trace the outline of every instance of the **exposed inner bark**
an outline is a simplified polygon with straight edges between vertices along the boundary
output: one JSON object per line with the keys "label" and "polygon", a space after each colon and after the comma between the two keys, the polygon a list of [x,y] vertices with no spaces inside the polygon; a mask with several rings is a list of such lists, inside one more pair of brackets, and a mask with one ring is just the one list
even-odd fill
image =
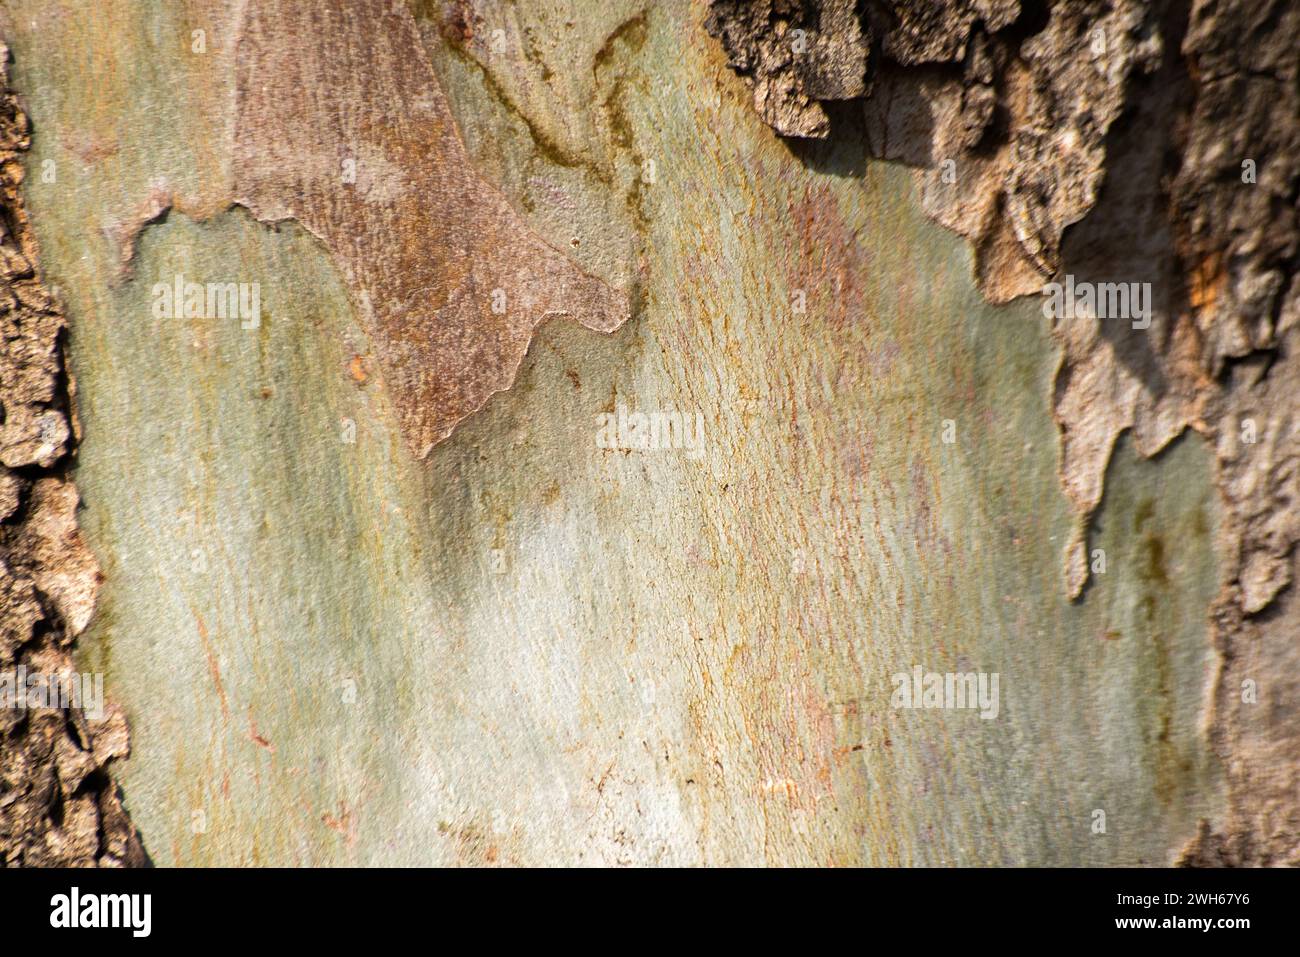
{"label": "exposed inner bark", "polygon": [[[1078,514],[1077,531],[1064,556],[1066,588],[1076,598],[1088,584],[1088,522],[1103,499],[1105,473],[1117,438],[1130,429],[1141,454],[1153,456],[1189,427],[1214,442],[1224,519],[1218,543],[1225,579],[1211,614],[1221,664],[1210,734],[1230,769],[1232,812],[1220,831],[1206,823],[1188,862],[1276,862],[1300,860],[1300,750],[1295,719],[1275,710],[1266,720],[1246,719],[1240,701],[1241,682],[1266,677],[1284,686],[1300,654],[1296,624],[1276,604],[1289,604],[1300,530],[1300,435],[1295,427],[1300,388],[1300,269],[1300,169],[1300,59],[1296,55],[1300,7],[1291,1],[1060,0],[1042,7],[1011,0],[865,0],[848,28],[840,2],[763,0],[751,5],[715,0],[709,24],[738,71],[754,85],[757,112],[783,135],[833,136],[822,105],[861,85],[868,147],[875,156],[917,165],[926,212],[974,243],[976,282],[992,302],[1037,293],[1050,281],[1150,283],[1153,301],[1150,328],[1089,314],[1052,321],[1063,352],[1051,401],[1061,438],[1061,481]],[[790,45],[792,28],[817,24],[818,50],[840,50],[839,65],[806,64]],[[830,94],[816,80],[827,73],[844,78]]]}
{"label": "exposed inner bark", "polygon": [[[56,299],[43,287],[37,268],[37,251],[18,192],[23,178],[22,154],[29,148],[29,123],[8,86],[6,48],[0,44],[0,324],[5,342],[0,354],[0,570],[0,671],[17,684],[8,695],[42,687],[57,676],[69,681],[75,670],[70,647],[91,617],[101,573],[81,538],[76,525],[77,491],[63,475],[75,444],[70,382],[64,372],[61,338],[66,324]],[[108,764],[129,751],[126,723],[120,710],[107,703],[101,713],[54,707],[0,707],[0,864],[34,866],[141,865],[146,859],[135,830],[123,810]]]}

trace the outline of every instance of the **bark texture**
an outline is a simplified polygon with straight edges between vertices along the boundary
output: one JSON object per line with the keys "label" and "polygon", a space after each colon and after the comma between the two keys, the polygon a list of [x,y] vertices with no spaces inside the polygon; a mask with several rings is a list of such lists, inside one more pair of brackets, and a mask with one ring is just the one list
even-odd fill
{"label": "bark texture", "polygon": [[[29,122],[8,84],[8,50],[0,44],[0,337],[0,406],[4,411],[0,435],[0,670],[15,677],[36,674],[43,681],[66,679],[75,669],[70,647],[92,616],[101,572],[77,529],[78,493],[65,474],[75,444],[68,380],[63,369],[62,340],[66,326],[60,305],[43,284],[38,269],[38,252],[19,193],[24,175],[23,155],[30,145]],[[0,709],[0,866],[136,866],[145,860],[136,832],[124,812],[109,770],[110,762],[129,753],[125,715],[114,705],[95,717],[73,709],[8,706]]]}
{"label": "bark texture", "polygon": [[[164,864],[1095,864],[1296,862],[1300,643],[1295,605],[1295,163],[1294,4],[1116,2],[689,2],[198,0],[1,0],[14,81],[36,122],[27,168],[58,173],[20,182],[21,119],[5,164],[11,240],[27,265],[7,286],[47,305],[24,312],[5,392],[6,548],[18,656],[78,640],[77,666],[101,672],[131,721],[133,756],[112,767],[152,858]],[[103,762],[126,749],[121,719],[99,733],[62,714],[40,734],[14,726],[22,825],[10,829],[27,861],[141,861]],[[1152,282],[1157,305],[1149,331],[1088,319],[1048,323],[1029,294],[1059,275]],[[893,708],[891,676],[914,668],[1002,675],[1000,716]],[[261,322],[158,317],[150,290],[178,277],[261,285]],[[608,446],[593,423],[641,409],[699,413],[708,440],[691,450]],[[35,283],[35,236],[64,299],[83,436],[71,489],[59,312]],[[75,514],[105,573],[95,612],[95,566],[75,535]],[[1091,547],[1109,555],[1109,570],[1088,576]]]}
{"label": "bark texture", "polygon": [[[1103,498],[1105,476],[1118,436],[1130,430],[1142,455],[1153,456],[1189,428],[1213,443],[1225,519],[1218,542],[1225,582],[1211,612],[1221,667],[1214,720],[1215,741],[1232,773],[1233,812],[1223,833],[1207,828],[1186,859],[1300,863],[1300,723],[1285,711],[1273,711],[1267,723],[1242,723],[1241,688],[1253,673],[1267,672],[1285,681],[1300,658],[1295,613],[1260,616],[1294,579],[1300,514],[1292,505],[1300,494],[1300,213],[1300,6],[1291,0],[1170,2],[1062,0],[1045,6],[941,0],[923,3],[861,3],[860,22],[838,32],[840,46],[867,38],[882,56],[864,76],[858,53],[843,56],[839,67],[871,88],[864,116],[873,153],[919,166],[928,214],[973,241],[980,290],[994,302],[1031,294],[1068,274],[1086,282],[1151,282],[1157,313],[1148,331],[1088,316],[1053,322],[1063,353],[1053,392],[1054,415],[1061,432],[1062,484],[1080,516],[1064,558],[1068,594],[1079,596],[1089,576],[1088,524]],[[817,99],[784,38],[789,26],[838,9],[838,4],[740,5],[716,0],[710,22],[738,72],[754,78],[759,113],[782,134],[832,136],[828,126],[798,128],[765,112],[759,94],[774,73],[811,103]]]}

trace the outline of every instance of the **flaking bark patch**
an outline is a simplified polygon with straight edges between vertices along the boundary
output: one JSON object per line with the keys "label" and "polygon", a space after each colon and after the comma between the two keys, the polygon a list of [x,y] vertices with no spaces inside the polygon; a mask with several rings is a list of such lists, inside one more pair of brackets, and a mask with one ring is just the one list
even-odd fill
{"label": "flaking bark patch", "polygon": [[[37,251],[18,192],[23,179],[22,154],[30,147],[28,122],[8,84],[8,49],[0,44],[0,327],[5,343],[0,352],[0,403],[5,413],[0,432],[0,672],[66,676],[75,672],[71,644],[91,619],[100,578],[98,566],[76,528],[76,488],[62,476],[72,450],[71,403],[61,347],[66,323],[58,304],[42,284],[37,268]],[[0,707],[0,866],[93,866],[138,865],[147,862],[138,836],[119,800],[107,763],[128,753],[126,722],[120,710],[109,704],[98,717],[79,709]]]}
{"label": "flaking bark patch", "polygon": [[248,7],[236,50],[234,166],[236,200],[265,222],[294,218],[325,243],[355,291],[375,347],[378,368],[394,402],[411,452],[421,458],[494,393],[510,387],[536,327],[551,317],[567,317],[599,332],[614,332],[630,315],[628,296],[587,273],[536,235],[497,190],[472,170],[452,116],[422,47],[418,29],[404,2],[385,0],[362,4],[317,4],[293,0],[277,0]]}
{"label": "flaking bark patch", "polygon": [[823,138],[829,134],[830,124],[822,102],[851,99],[864,95],[869,50],[860,27],[854,0],[716,0],[706,24],[708,31],[721,39],[735,69],[749,78],[754,88],[754,107],[765,122],[784,135]]}
{"label": "flaking bark patch", "polygon": [[140,232],[174,210],[204,220],[237,204],[268,225],[293,218],[325,245],[348,285],[374,347],[377,370],[393,401],[409,451],[422,459],[464,419],[513,382],[536,327],[550,318],[570,318],[597,332],[613,332],[631,316],[629,295],[587,272],[536,234],[497,189],[473,169],[408,7],[398,0],[319,4],[303,0],[278,0],[229,8],[204,0],[203,10],[226,39],[211,68],[210,85],[226,94],[212,98],[227,113],[226,180],[210,183],[203,197],[185,197],[160,179],[126,216],[105,229],[117,258],[118,282],[130,281]]}

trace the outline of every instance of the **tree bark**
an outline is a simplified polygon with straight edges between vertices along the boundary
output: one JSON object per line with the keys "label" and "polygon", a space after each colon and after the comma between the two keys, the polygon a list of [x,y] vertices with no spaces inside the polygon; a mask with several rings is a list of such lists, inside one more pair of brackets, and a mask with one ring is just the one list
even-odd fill
{"label": "tree bark", "polygon": [[[0,846],[8,863],[673,865],[1296,863],[1300,854],[1296,607],[1297,360],[1295,3],[1056,2],[1040,17],[1012,2],[865,3],[308,0],[0,0],[11,97],[32,120],[6,134],[6,223],[34,271],[8,270],[5,289],[38,288],[49,304],[14,321],[46,351],[40,387],[27,393],[4,365],[6,531],[0,667],[58,648],[64,667],[103,675],[112,728],[79,732],[75,714],[1,743]],[[1041,287],[1068,274],[1083,282],[1149,282],[1151,325],[1045,316]],[[975,708],[902,701],[916,674],[996,676],[998,696]]]}

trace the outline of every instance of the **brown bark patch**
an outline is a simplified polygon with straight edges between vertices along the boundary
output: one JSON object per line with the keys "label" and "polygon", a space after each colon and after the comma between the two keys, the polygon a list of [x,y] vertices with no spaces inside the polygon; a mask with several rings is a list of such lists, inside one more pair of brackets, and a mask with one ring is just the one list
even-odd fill
{"label": "brown bark patch", "polygon": [[613,332],[630,316],[627,296],[585,272],[533,232],[498,191],[472,169],[447,104],[423,50],[417,27],[404,2],[381,0],[359,4],[321,4],[290,0],[272,0],[247,7],[236,52],[235,196],[263,222],[295,218],[327,245],[358,297],[375,347],[375,363],[394,401],[410,450],[420,458],[494,394],[511,386],[535,328],[550,317],[569,317],[596,331]]}

